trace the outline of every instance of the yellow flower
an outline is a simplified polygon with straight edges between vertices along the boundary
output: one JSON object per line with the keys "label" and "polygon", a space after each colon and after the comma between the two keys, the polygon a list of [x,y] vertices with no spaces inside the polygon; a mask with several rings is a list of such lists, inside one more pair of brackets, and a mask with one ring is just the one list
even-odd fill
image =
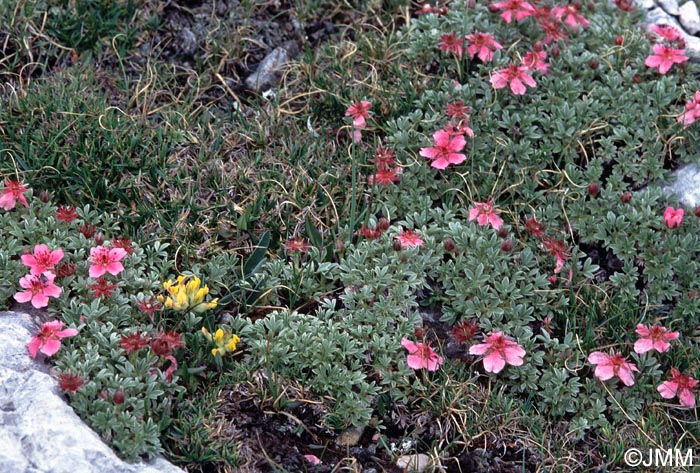
{"label": "yellow flower", "polygon": [[202,327],[202,332],[208,341],[215,344],[217,346],[211,350],[212,355],[215,356],[219,353],[222,357],[227,353],[235,351],[238,342],[240,342],[240,338],[236,335],[231,333],[229,330],[217,329],[213,337],[211,334],[206,328]]}
{"label": "yellow flower", "polygon": [[218,302],[218,298],[208,302],[203,301],[209,292],[208,286],[201,287],[201,280],[196,276],[189,276],[179,275],[176,282],[169,280],[163,283],[163,287],[169,295],[167,298],[163,296],[158,296],[158,300],[164,303],[165,307],[178,311],[193,310],[199,314],[217,306]]}

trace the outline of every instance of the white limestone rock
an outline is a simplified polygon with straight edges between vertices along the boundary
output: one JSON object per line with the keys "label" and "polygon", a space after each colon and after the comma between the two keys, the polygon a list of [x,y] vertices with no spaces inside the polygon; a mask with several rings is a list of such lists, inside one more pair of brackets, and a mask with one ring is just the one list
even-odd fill
{"label": "white limestone rock", "polygon": [[665,11],[671,15],[675,16],[679,15],[679,6],[677,0],[656,0],[656,3]]}
{"label": "white limestone rock", "polygon": [[700,167],[694,164],[688,164],[676,170],[672,176],[673,183],[663,188],[666,193],[675,195],[679,199],[682,204],[691,208],[700,205]]}
{"label": "white limestone rock", "polygon": [[700,13],[695,2],[691,0],[689,0],[680,7],[680,11],[679,20],[685,31],[693,35],[694,35],[700,31]]}
{"label": "white limestone rock", "polygon": [[27,344],[36,330],[35,323],[28,314],[12,312],[0,312],[0,427],[0,472],[31,473],[183,473],[183,471],[161,458],[145,463],[130,464],[123,461],[79,418],[68,404],[58,388],[57,381],[49,375],[46,365],[31,358],[27,350]]}

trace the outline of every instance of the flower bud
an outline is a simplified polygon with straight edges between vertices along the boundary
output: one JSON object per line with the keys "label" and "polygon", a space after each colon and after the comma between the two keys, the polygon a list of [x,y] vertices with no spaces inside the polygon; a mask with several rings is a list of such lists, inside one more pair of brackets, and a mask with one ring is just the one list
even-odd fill
{"label": "flower bud", "polygon": [[507,228],[502,226],[498,231],[497,234],[500,238],[504,238],[508,235],[508,231]]}
{"label": "flower bud", "polygon": [[400,242],[398,241],[394,241],[393,244],[393,249],[396,251],[400,251],[402,250],[402,246]]}
{"label": "flower bud", "polygon": [[450,252],[451,253],[455,251],[456,247],[455,242],[450,238],[446,238],[443,242],[443,247],[446,252]]}
{"label": "flower bud", "polygon": [[101,232],[97,232],[94,236],[94,241],[96,245],[102,245],[104,242],[105,238],[103,233]]}
{"label": "flower bud", "polygon": [[632,198],[632,194],[629,192],[625,192],[620,195],[620,199],[622,203],[626,203],[625,204],[630,202]]}
{"label": "flower bud", "polygon": [[588,64],[589,68],[594,70],[598,68],[599,64],[598,60],[596,59],[592,59],[588,61]]}
{"label": "flower bud", "polygon": [[121,390],[116,390],[112,396],[112,400],[115,404],[120,405],[124,403],[125,401],[125,395],[123,391]]}
{"label": "flower bud", "polygon": [[416,327],[414,333],[416,338],[421,339],[423,338],[424,334],[425,333],[423,328],[421,327]]}
{"label": "flower bud", "polygon": [[506,253],[512,251],[513,247],[513,244],[511,240],[504,240],[501,245],[501,251],[506,252]]}
{"label": "flower bud", "polygon": [[47,203],[51,200],[51,194],[46,190],[42,190],[39,195],[40,202]]}
{"label": "flower bud", "polygon": [[642,82],[642,77],[638,75],[635,75],[633,78],[633,83],[638,84]]}
{"label": "flower bud", "polygon": [[700,206],[696,206],[694,209],[694,213],[696,217],[700,217]]}
{"label": "flower bud", "polygon": [[621,46],[624,44],[624,37],[622,36],[616,36],[614,41],[616,45]]}
{"label": "flower bud", "polygon": [[594,198],[598,196],[599,192],[599,187],[597,183],[595,182],[591,182],[588,186],[588,193],[591,198]]}
{"label": "flower bud", "polygon": [[389,228],[390,224],[387,218],[382,218],[380,219],[379,219],[377,227],[378,228],[382,231],[386,231]]}

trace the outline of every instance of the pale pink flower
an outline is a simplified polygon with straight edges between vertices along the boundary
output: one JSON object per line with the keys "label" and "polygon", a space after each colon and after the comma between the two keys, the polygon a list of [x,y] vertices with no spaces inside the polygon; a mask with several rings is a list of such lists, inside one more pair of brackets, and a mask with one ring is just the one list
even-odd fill
{"label": "pale pink flower", "polygon": [[441,51],[445,52],[449,52],[455,55],[461,60],[463,53],[463,39],[457,35],[457,33],[453,32],[448,34],[443,34],[440,38],[440,42],[439,47]]}
{"label": "pale pink flower", "polygon": [[668,46],[660,44],[656,44],[652,46],[654,54],[647,57],[645,63],[646,66],[652,68],[658,68],[660,74],[666,74],[674,64],[682,63],[690,59],[685,54],[685,49],[674,49]]}
{"label": "pale pink flower", "polygon": [[490,81],[494,89],[500,89],[509,85],[512,92],[517,95],[523,95],[526,91],[526,86],[532,87],[536,87],[536,84],[534,80],[529,74],[529,70],[526,66],[511,65],[507,67],[494,72],[491,77]]}
{"label": "pale pink flower", "polygon": [[671,368],[671,378],[657,387],[658,391],[663,398],[671,399],[677,396],[683,406],[692,408],[695,407],[696,400],[693,392],[698,384],[698,381],[691,377],[683,374],[678,370],[674,368]]}
{"label": "pale pink flower", "polygon": [[484,339],[484,343],[471,346],[469,350],[469,354],[474,355],[485,355],[483,361],[484,369],[489,372],[496,373],[500,372],[507,364],[515,366],[521,366],[526,352],[519,344],[503,334],[503,332],[498,331],[490,334]]}
{"label": "pale pink flower", "polygon": [[634,376],[633,372],[639,372],[635,365],[626,361],[626,359],[619,354],[610,355],[597,351],[589,354],[588,361],[596,366],[594,374],[603,382],[616,376],[627,386],[632,386],[634,383]]}
{"label": "pale pink flower", "polygon": [[491,34],[478,32],[465,36],[468,43],[467,52],[472,60],[476,55],[482,62],[491,62],[495,51],[502,49],[502,45],[495,40]]}
{"label": "pale pink flower", "polygon": [[543,245],[547,251],[551,254],[556,257],[556,262],[554,272],[556,274],[560,272],[563,268],[565,262],[571,257],[571,253],[563,241],[548,237],[543,239]]}
{"label": "pale pink flower", "polygon": [[353,127],[357,130],[363,130],[366,126],[366,119],[370,118],[368,112],[372,105],[370,101],[356,101],[351,105],[350,105],[345,113],[345,116],[351,116],[353,119]]}
{"label": "pale pink flower", "polygon": [[518,23],[525,18],[534,14],[535,12],[535,7],[526,1],[520,0],[506,0],[489,4],[489,8],[496,10],[502,10],[501,17],[509,24],[512,20],[514,16]]}
{"label": "pale pink flower", "polygon": [[99,246],[91,248],[89,261],[91,265],[88,273],[91,278],[98,278],[102,276],[106,273],[116,275],[123,271],[124,267],[120,261],[127,255],[126,251],[121,248],[109,248],[102,246]]}
{"label": "pale pink flower", "polygon": [[474,207],[469,210],[469,221],[476,220],[480,226],[484,226],[491,225],[497,232],[503,224],[503,219],[498,216],[501,212],[500,210],[496,209],[493,202],[475,202]]}
{"label": "pale pink flower", "polygon": [[433,160],[431,166],[441,170],[452,164],[456,165],[462,163],[467,159],[465,154],[459,153],[466,145],[466,139],[461,135],[452,136],[447,132],[443,130],[437,130],[433,136],[435,145],[433,147],[421,148],[419,155]]}
{"label": "pale pink flower", "polygon": [[634,349],[636,353],[641,354],[651,350],[655,350],[659,352],[665,352],[669,350],[670,342],[679,338],[679,332],[671,332],[661,326],[656,325],[649,327],[639,323],[636,328],[636,333],[641,337],[635,342]]}
{"label": "pale pink flower", "polygon": [[65,323],[61,321],[55,320],[44,323],[40,332],[28,343],[28,350],[31,357],[35,358],[39,350],[47,356],[52,356],[61,348],[61,339],[74,336],[78,334],[78,330],[74,328],[68,328],[61,330]]}
{"label": "pale pink flower", "polygon": [[657,41],[667,41],[672,44],[676,45],[682,48],[685,46],[685,40],[683,36],[680,31],[676,28],[670,25],[661,25],[653,24],[649,28],[656,36]]}
{"label": "pale pink flower", "polygon": [[17,201],[21,202],[25,207],[28,207],[28,202],[24,195],[29,189],[22,181],[6,178],[4,181],[5,188],[0,195],[0,208],[7,210],[13,209],[16,205]]}
{"label": "pale pink flower", "polygon": [[444,361],[442,357],[436,354],[430,346],[426,343],[416,343],[402,337],[401,343],[409,352],[407,359],[407,363],[410,368],[416,370],[425,368],[429,371],[436,371]]}
{"label": "pale pink flower", "polygon": [[13,296],[16,301],[22,303],[31,301],[33,308],[42,308],[48,306],[48,301],[49,297],[58,298],[62,292],[62,289],[54,284],[55,274],[49,271],[39,275],[28,274],[20,279],[19,284],[25,291],[18,292]]}
{"label": "pale pink flower", "polygon": [[522,61],[522,65],[531,71],[537,71],[543,74],[547,74],[549,73],[548,69],[549,65],[545,60],[547,57],[547,53],[544,51],[529,51],[524,57]]}
{"label": "pale pink flower", "polygon": [[573,29],[577,29],[580,27],[584,28],[589,26],[590,22],[587,20],[579,13],[581,8],[579,4],[574,3],[565,6],[553,8],[551,13],[556,18],[564,22],[568,26]]}
{"label": "pale pink flower", "polygon": [[404,230],[401,234],[396,237],[396,241],[400,242],[401,248],[415,247],[419,247],[423,245],[423,241],[418,234],[415,233],[411,230]]}
{"label": "pale pink flower", "polygon": [[675,228],[680,226],[682,222],[684,215],[684,208],[675,209],[669,206],[665,209],[664,214],[664,220],[668,228]]}
{"label": "pale pink flower", "polygon": [[700,91],[696,91],[693,100],[685,104],[685,110],[678,118],[678,122],[686,126],[690,125],[700,118]]}
{"label": "pale pink flower", "polygon": [[64,254],[61,249],[51,251],[46,244],[40,244],[35,246],[33,254],[26,254],[21,256],[21,260],[23,264],[30,267],[30,274],[35,275],[39,275],[48,271],[53,271],[57,263],[63,258]]}
{"label": "pale pink flower", "polygon": [[304,457],[310,464],[314,466],[318,465],[322,463],[320,459],[316,456],[312,454],[306,454],[308,455],[304,455]]}

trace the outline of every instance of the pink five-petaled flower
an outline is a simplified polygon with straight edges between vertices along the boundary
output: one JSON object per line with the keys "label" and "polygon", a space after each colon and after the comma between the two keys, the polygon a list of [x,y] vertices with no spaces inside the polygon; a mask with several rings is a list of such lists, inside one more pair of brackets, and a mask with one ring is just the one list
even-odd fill
{"label": "pink five-petaled flower", "polygon": [[588,361],[596,366],[594,374],[603,382],[616,376],[627,386],[632,386],[634,383],[634,371],[639,372],[635,365],[626,361],[626,359],[619,354],[610,355],[597,351],[589,354]]}
{"label": "pink five-petaled flower", "polygon": [[44,244],[35,245],[33,254],[26,254],[21,256],[22,263],[30,268],[30,275],[39,275],[45,272],[53,270],[58,262],[63,258],[64,254],[60,248],[52,251]]}
{"label": "pink five-petaled flower", "polygon": [[495,208],[493,202],[475,202],[474,207],[469,210],[469,221],[476,220],[480,226],[485,226],[490,225],[497,231],[499,231],[504,222],[498,215],[501,211]]}
{"label": "pink five-petaled flower", "polygon": [[544,51],[529,51],[524,57],[522,61],[522,65],[531,71],[537,71],[543,74],[548,74],[548,70],[549,64],[545,60],[547,57],[547,53]]}
{"label": "pink five-petaled flower", "polygon": [[447,132],[443,130],[438,130],[433,134],[434,142],[434,147],[420,148],[420,155],[433,160],[431,166],[441,170],[452,164],[456,165],[462,163],[467,159],[465,154],[459,153],[466,145],[466,139],[461,135],[452,136]]}
{"label": "pink five-petaled flower", "polygon": [[440,42],[439,47],[441,51],[445,52],[449,52],[461,59],[463,54],[463,39],[457,35],[457,33],[453,32],[448,34],[443,34],[440,38]]}
{"label": "pink five-petaled flower", "polygon": [[507,67],[494,72],[491,77],[490,81],[494,89],[500,89],[509,85],[512,92],[517,95],[523,95],[526,91],[526,86],[532,87],[536,87],[536,84],[533,78],[528,74],[529,70],[526,66],[511,65]]}
{"label": "pink five-petaled flower", "polygon": [[345,116],[351,116],[353,119],[353,127],[357,130],[363,130],[366,126],[366,121],[369,117],[369,110],[372,106],[371,102],[362,100],[364,101],[356,101],[351,105],[348,108],[345,113]]}
{"label": "pink five-petaled flower", "polygon": [[666,74],[674,64],[686,62],[689,58],[685,54],[685,49],[675,49],[665,45],[660,44],[656,44],[652,46],[654,54],[647,57],[645,61],[645,66],[652,68],[658,68],[660,74]]}
{"label": "pink five-petaled flower", "polygon": [[297,252],[306,253],[313,246],[301,237],[297,237],[292,240],[287,241],[283,245],[286,251],[291,252]]}
{"label": "pink five-petaled flower", "polygon": [[401,234],[396,237],[396,241],[398,241],[403,249],[411,247],[419,247],[423,245],[423,241],[418,234],[415,233],[411,230],[404,230]]}
{"label": "pink five-petaled flower", "polygon": [[416,343],[402,337],[401,343],[409,352],[407,359],[407,363],[410,368],[416,370],[424,368],[430,371],[436,371],[443,362],[443,357],[437,355],[427,343]]}
{"label": "pink five-petaled flower", "polygon": [[29,190],[23,182],[7,178],[4,182],[5,188],[0,195],[0,208],[6,210],[10,210],[14,208],[18,199],[25,207],[29,206],[24,194]]}
{"label": "pink five-petaled flower", "polygon": [[684,407],[695,407],[695,396],[693,393],[694,388],[698,385],[698,381],[691,377],[683,374],[678,370],[674,368],[671,368],[671,378],[657,387],[658,391],[663,398],[671,399],[677,396]]}
{"label": "pink five-petaled flower", "polygon": [[578,4],[574,3],[566,6],[556,7],[552,9],[552,15],[556,18],[564,22],[568,26],[573,29],[578,29],[579,26],[584,28],[589,26],[590,22],[587,20],[579,13],[581,8]]}
{"label": "pink five-petaled flower", "polygon": [[636,328],[636,333],[641,337],[635,342],[634,349],[636,353],[641,354],[651,350],[655,350],[659,352],[667,352],[670,346],[670,342],[679,338],[679,332],[671,332],[661,326],[656,325],[649,327],[639,323]]}
{"label": "pink five-petaled flower", "polygon": [[103,246],[99,246],[91,248],[89,261],[91,265],[88,273],[91,278],[98,278],[107,273],[114,275],[118,274],[125,269],[120,261],[121,261],[127,253],[123,248],[109,248]]}
{"label": "pink five-petaled flower", "polygon": [[61,348],[61,339],[77,335],[78,330],[73,328],[61,329],[66,324],[62,321],[55,320],[44,323],[40,332],[28,343],[28,350],[31,356],[35,358],[39,350],[47,356],[52,356]]}
{"label": "pink five-petaled flower", "polygon": [[51,271],[38,275],[34,275],[28,274],[20,279],[19,284],[25,291],[18,292],[13,296],[17,302],[24,303],[31,301],[33,308],[42,308],[48,306],[48,297],[59,297],[63,289],[53,284],[55,276]]}
{"label": "pink five-petaled flower", "polygon": [[670,25],[655,25],[650,26],[650,30],[658,37],[656,39],[663,41],[665,40],[674,45],[676,45],[682,48],[685,46],[685,40],[679,30],[674,27]]}
{"label": "pink five-petaled flower", "polygon": [[700,91],[696,91],[693,100],[685,104],[685,110],[678,118],[678,122],[686,126],[690,125],[700,118]]}
{"label": "pink five-petaled flower", "polygon": [[495,51],[502,49],[502,45],[495,40],[492,35],[485,33],[478,32],[465,36],[468,43],[467,52],[472,60],[476,55],[483,63],[492,61],[493,57]]}
{"label": "pink five-petaled flower", "polygon": [[515,366],[521,366],[526,352],[519,344],[506,336],[501,331],[490,333],[484,340],[484,343],[473,345],[469,350],[469,354],[474,355],[485,355],[483,362],[485,371],[494,373],[498,373],[508,364]]}
{"label": "pink five-petaled flower", "polygon": [[666,224],[668,228],[672,229],[680,226],[682,222],[684,216],[684,212],[683,208],[675,209],[669,206],[665,209],[663,217]]}
{"label": "pink five-petaled flower", "polygon": [[517,22],[521,21],[525,18],[534,14],[535,12],[535,7],[529,3],[522,0],[506,0],[504,1],[496,2],[489,5],[489,8],[496,10],[502,10],[501,16],[507,23],[511,22],[514,15]]}

